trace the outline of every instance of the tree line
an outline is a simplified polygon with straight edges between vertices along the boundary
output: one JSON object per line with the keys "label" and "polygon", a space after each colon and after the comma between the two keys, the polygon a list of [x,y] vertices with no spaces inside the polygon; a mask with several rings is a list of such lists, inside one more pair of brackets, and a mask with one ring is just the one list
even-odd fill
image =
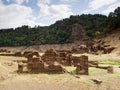
{"label": "tree line", "polygon": [[68,18],[61,20],[57,21],[56,23],[49,26],[43,26],[45,27],[37,26],[36,26],[32,28],[31,27],[26,25],[20,27],[14,28],[16,29],[11,28],[7,29],[0,29],[0,46],[14,46],[31,45],[49,44],[61,44],[74,42],[71,39],[71,35],[72,31],[71,30],[71,26],[75,24],[81,25],[84,29],[84,33],[85,32],[87,37],[92,38],[94,38],[100,35],[102,35],[106,33],[108,33],[116,29],[116,28],[120,28],[120,7],[119,7],[117,8],[107,16],[99,14],[93,14],[95,15],[89,14],[85,14],[73,16],[70,16],[70,18]]}

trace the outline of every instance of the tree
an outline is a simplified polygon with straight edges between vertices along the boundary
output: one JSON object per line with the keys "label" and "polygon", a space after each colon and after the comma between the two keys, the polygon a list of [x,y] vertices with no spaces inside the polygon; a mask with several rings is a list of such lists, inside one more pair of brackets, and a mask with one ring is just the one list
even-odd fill
{"label": "tree", "polygon": [[112,12],[109,14],[107,22],[108,22],[108,27],[109,31],[112,31],[114,29],[120,28],[120,7],[117,8],[113,11],[115,12]]}

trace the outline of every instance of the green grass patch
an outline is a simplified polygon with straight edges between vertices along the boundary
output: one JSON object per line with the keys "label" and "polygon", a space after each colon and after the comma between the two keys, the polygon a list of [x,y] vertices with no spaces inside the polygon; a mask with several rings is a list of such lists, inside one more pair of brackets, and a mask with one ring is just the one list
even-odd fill
{"label": "green grass patch", "polygon": [[93,75],[97,74],[106,73],[107,71],[108,70],[98,68],[90,67],[89,70],[89,75]]}
{"label": "green grass patch", "polygon": [[76,69],[75,71],[76,67],[71,66],[67,66],[69,67],[66,67],[66,70],[71,73],[74,74],[76,73]]}
{"label": "green grass patch", "polygon": [[119,66],[120,66],[120,62],[111,60],[107,60],[99,62],[99,64],[105,66],[106,65]]}

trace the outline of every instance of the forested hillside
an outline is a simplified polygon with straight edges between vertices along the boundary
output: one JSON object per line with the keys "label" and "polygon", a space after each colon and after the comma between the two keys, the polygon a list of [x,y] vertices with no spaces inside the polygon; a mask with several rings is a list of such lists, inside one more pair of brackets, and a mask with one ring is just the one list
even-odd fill
{"label": "forested hillside", "polygon": [[[85,14],[74,16],[70,16],[70,18],[67,18],[56,22],[56,23],[46,27],[36,26],[33,28],[30,27],[25,25],[20,27],[18,27],[14,29],[13,28],[7,29],[1,29],[0,32],[0,46],[14,46],[31,45],[48,44],[61,44],[74,42],[71,38],[74,31],[72,31],[78,29],[77,32],[78,36],[82,35],[90,39],[104,34],[112,31],[112,30],[120,27],[120,7],[118,7],[115,11],[110,13],[108,17],[104,15],[97,14],[93,15],[89,14]],[[75,28],[77,29],[72,29]]]}

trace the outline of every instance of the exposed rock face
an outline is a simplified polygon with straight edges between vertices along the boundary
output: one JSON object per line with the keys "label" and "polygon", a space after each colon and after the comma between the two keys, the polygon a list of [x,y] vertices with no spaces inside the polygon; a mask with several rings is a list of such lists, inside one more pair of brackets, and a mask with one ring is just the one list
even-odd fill
{"label": "exposed rock face", "polygon": [[85,38],[85,33],[81,25],[79,24],[75,24],[71,26],[71,32],[72,30],[71,36],[71,40],[74,42],[83,41]]}

